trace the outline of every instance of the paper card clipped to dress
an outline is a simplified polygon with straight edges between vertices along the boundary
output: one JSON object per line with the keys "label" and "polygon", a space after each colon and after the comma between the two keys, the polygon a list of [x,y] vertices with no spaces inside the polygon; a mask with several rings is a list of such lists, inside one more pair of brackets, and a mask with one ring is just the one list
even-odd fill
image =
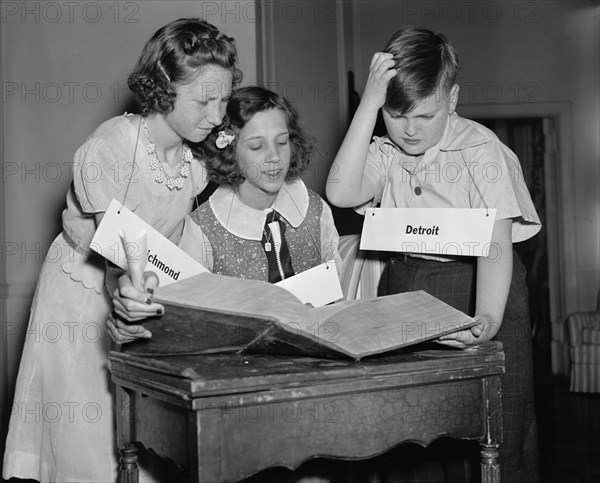
{"label": "paper card clipped to dress", "polygon": [[[193,258],[163,235],[119,202],[113,199],[105,213],[91,243],[90,248],[125,270],[129,269],[127,259],[134,260],[138,257],[146,257],[146,270],[155,272],[159,279],[159,286],[165,286],[203,272],[209,271]],[[142,231],[146,231],[146,247],[133,241]],[[120,232],[125,235],[124,237],[128,242],[122,244]]]}
{"label": "paper card clipped to dress", "polygon": [[320,307],[339,300],[343,298],[343,295],[339,279],[335,261],[328,261],[284,280],[280,281],[275,284],[287,290],[293,294],[304,304],[309,303],[314,307]]}
{"label": "paper card clipped to dress", "polygon": [[359,249],[439,255],[488,256],[496,213],[496,209],[454,208],[370,208],[366,212]]}

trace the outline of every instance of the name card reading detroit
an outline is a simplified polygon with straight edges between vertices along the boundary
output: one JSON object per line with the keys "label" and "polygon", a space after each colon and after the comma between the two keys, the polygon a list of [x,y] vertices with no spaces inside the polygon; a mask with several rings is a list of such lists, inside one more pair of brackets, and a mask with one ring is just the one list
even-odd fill
{"label": "name card reading detroit", "polygon": [[406,234],[425,235],[432,235],[436,236],[439,235],[439,226],[435,226],[427,228],[423,227],[424,226],[414,227],[409,224],[406,229]]}
{"label": "name card reading detroit", "polygon": [[489,252],[492,232],[496,214],[496,209],[464,208],[369,208],[366,212],[362,232],[360,248],[364,250],[373,250],[409,253],[427,253],[444,255],[487,256]]}

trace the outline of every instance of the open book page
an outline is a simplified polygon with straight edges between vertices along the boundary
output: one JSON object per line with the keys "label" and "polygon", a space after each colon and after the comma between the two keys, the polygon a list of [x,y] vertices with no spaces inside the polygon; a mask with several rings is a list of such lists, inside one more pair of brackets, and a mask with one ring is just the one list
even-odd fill
{"label": "open book page", "polygon": [[335,344],[356,357],[360,357],[385,352],[433,339],[474,325],[474,319],[448,305],[424,291],[416,291],[370,299],[355,300],[316,309],[310,314],[313,321],[312,328],[322,341]]}
{"label": "open book page", "polygon": [[[284,347],[299,352],[314,355],[345,355],[356,359],[397,349],[435,338],[474,325],[475,320],[423,291],[405,293],[370,299],[348,301],[317,308],[309,308],[287,291],[266,282],[239,279],[206,273],[195,276],[158,290],[155,301],[167,304],[165,316],[156,322],[170,327],[171,334],[178,325],[178,330],[194,334],[186,339],[180,338],[180,346],[204,338],[204,350],[217,352],[221,343],[223,351],[235,349],[276,352]],[[144,341],[149,347],[161,341]]]}
{"label": "open book page", "polygon": [[163,301],[187,305],[202,308],[209,308],[248,314],[268,316],[272,317],[294,329],[303,329],[310,330],[310,326],[314,323],[308,315],[310,308],[306,306],[289,291],[266,282],[242,279],[208,273],[203,273],[164,288],[159,287],[155,299],[159,303]]}

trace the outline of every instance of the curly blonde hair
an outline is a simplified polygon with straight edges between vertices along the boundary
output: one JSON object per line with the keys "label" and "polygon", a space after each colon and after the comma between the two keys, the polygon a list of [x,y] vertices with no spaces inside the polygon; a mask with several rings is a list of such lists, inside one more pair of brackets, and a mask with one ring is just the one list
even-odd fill
{"label": "curly blonde hair", "polygon": [[158,30],[146,44],[140,56],[135,69],[128,79],[129,88],[137,98],[141,114],[146,115],[153,113],[169,113],[173,108],[176,95],[176,87],[191,82],[198,73],[199,69],[207,65],[217,65],[233,72],[234,86],[241,82],[242,75],[237,66],[237,53],[234,39],[225,35],[213,25],[199,18],[182,18],[169,23]]}

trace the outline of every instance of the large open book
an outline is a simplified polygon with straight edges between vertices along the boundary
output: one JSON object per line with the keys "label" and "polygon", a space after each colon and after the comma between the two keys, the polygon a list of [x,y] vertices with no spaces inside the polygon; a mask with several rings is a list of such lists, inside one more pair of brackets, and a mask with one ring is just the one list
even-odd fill
{"label": "large open book", "polygon": [[475,320],[423,291],[419,291],[368,299],[341,302],[317,308],[307,306],[286,290],[266,282],[240,279],[207,273],[203,273],[158,289],[154,300],[165,305],[165,314],[161,317],[152,318],[143,324],[153,333],[153,338],[140,340],[124,347],[126,351],[155,356],[245,351],[302,354],[314,356],[361,358],[398,349],[436,338],[475,325]]}

